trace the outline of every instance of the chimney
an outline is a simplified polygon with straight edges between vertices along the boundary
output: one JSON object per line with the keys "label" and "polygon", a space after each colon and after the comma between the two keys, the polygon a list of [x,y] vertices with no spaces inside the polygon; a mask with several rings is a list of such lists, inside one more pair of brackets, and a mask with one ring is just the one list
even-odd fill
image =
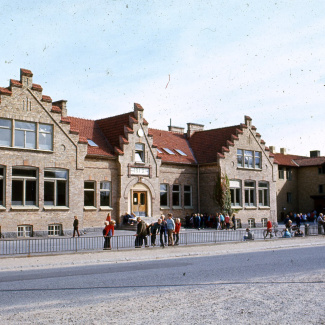
{"label": "chimney", "polygon": [[312,150],[314,151],[310,151],[310,156],[311,158],[320,157],[320,151],[318,150]]}
{"label": "chimney", "polygon": [[286,155],[286,148],[280,148],[280,153],[284,155]]}
{"label": "chimney", "polygon": [[204,125],[192,123],[187,123],[187,137],[190,138],[195,132],[199,131],[203,131],[204,129]]}
{"label": "chimney", "polygon": [[275,153],[276,151],[275,146],[269,146],[269,149],[271,153]]}
{"label": "chimney", "polygon": [[30,70],[24,69],[20,69],[20,82],[22,83],[23,87],[30,88],[31,90],[32,86],[32,80],[33,74]]}
{"label": "chimney", "polygon": [[182,127],[173,126],[169,125],[168,127],[168,131],[176,133],[184,134],[184,128]]}
{"label": "chimney", "polygon": [[60,107],[61,111],[62,118],[63,117],[67,117],[67,110],[66,106],[67,100],[58,100],[60,101],[52,102],[52,105]]}

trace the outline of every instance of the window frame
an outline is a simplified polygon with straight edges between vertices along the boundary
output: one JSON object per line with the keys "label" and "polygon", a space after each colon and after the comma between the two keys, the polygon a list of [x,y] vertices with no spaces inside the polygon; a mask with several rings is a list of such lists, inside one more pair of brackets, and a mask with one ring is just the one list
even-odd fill
{"label": "window frame", "polygon": [[[51,168],[46,168],[44,171],[44,206],[49,207],[68,207],[69,205],[68,201],[69,193],[69,189],[68,185],[69,181],[69,170],[65,169]],[[53,183],[53,204],[47,204],[45,200],[46,196],[45,192],[46,188],[45,183]],[[60,200],[60,192],[59,194],[60,186],[57,184],[60,182],[65,182],[64,205],[59,205],[58,203]],[[45,176],[46,171],[47,172],[64,172],[66,173],[66,177],[53,177]]]}
{"label": "window frame", "polygon": [[[61,236],[62,232],[62,224],[49,224],[48,227],[48,236]],[[50,227],[53,227],[53,229],[50,229]]]}
{"label": "window frame", "polygon": [[267,227],[267,224],[268,218],[261,218],[261,223],[262,227]]}
{"label": "window frame", "polygon": [[[270,197],[269,182],[265,181],[259,181],[258,184],[258,206],[263,207],[269,207],[270,205]],[[267,186],[260,186],[264,184]]]}
{"label": "window frame", "polygon": [[278,167],[278,179],[284,179],[284,167]]}
{"label": "window frame", "polygon": [[5,194],[5,190],[6,174],[6,170],[5,166],[0,165],[0,171],[1,169],[3,170],[2,175],[0,172],[0,206],[3,207],[6,205],[5,200],[6,195]]}
{"label": "window frame", "polygon": [[[245,180],[244,183],[244,203],[245,207],[256,207],[256,182],[252,180]],[[253,183],[253,186],[251,186],[245,185],[249,182]],[[245,201],[247,201],[246,198],[247,192],[248,194],[248,202]],[[252,199],[253,196],[253,201]]]}
{"label": "window frame", "polygon": [[[178,208],[181,207],[181,188],[180,184],[173,184],[172,187],[172,207]],[[175,187],[178,187],[178,190],[175,190]],[[177,205],[177,200],[178,200],[178,204]],[[175,202],[176,204],[174,204]]]}
{"label": "window frame", "polygon": [[241,149],[237,149],[237,168],[241,168],[255,170],[261,170],[262,168],[262,153],[261,151],[253,150]]}
{"label": "window frame", "polygon": [[[143,143],[137,142],[139,143],[135,143],[135,152],[134,159],[135,163],[145,163],[145,144]],[[141,149],[139,148],[141,145]],[[137,158],[138,157],[140,158]]]}
{"label": "window frame", "polygon": [[286,167],[286,179],[288,180],[292,180],[292,168],[290,167]]}
{"label": "window frame", "polygon": [[248,221],[248,228],[255,228],[256,226],[255,218],[248,218],[247,223]]}
{"label": "window frame", "polygon": [[[84,182],[84,207],[96,207],[96,181],[92,181],[86,180]],[[86,193],[90,193],[91,191],[93,194],[93,205],[86,205]],[[93,184],[93,188],[86,188],[86,183],[91,183]]]}
{"label": "window frame", "polygon": [[[183,193],[184,197],[184,207],[191,207],[193,206],[192,197],[192,186],[190,185],[184,185],[183,187],[184,195]],[[189,199],[190,205],[186,204],[188,199]],[[189,189],[186,189],[186,187],[189,187]],[[187,198],[188,197],[190,198]]]}
{"label": "window frame", "polygon": [[[52,124],[40,123],[38,123],[38,148],[36,149],[43,150],[53,151],[53,129],[54,129]],[[40,141],[41,137],[44,133],[45,137],[48,135],[50,135],[50,144],[51,142],[50,148],[41,148]],[[42,131],[41,128],[43,126],[47,126],[51,128],[51,130],[49,131]]]}
{"label": "window frame", "polygon": [[[34,207],[38,207],[39,199],[39,175],[38,168],[30,167],[18,167],[14,166],[16,167],[12,167],[11,187],[12,191],[11,196],[11,205],[14,206]],[[23,184],[22,189],[22,204],[13,204],[14,200],[13,199],[13,192],[14,194],[13,187],[14,189],[13,182],[16,181],[22,181]],[[29,205],[31,204],[26,204],[27,198],[27,189],[26,189],[28,181],[34,181],[35,183],[35,204]],[[29,176],[20,175],[20,176],[13,175],[14,171],[15,170],[31,170],[35,171],[35,177]]]}
{"label": "window frame", "polygon": [[[242,205],[242,182],[241,180],[233,179],[234,180],[229,180],[230,185],[229,190],[230,188],[231,198],[231,207],[241,207]],[[239,184],[239,186],[234,186],[234,184],[235,182]],[[238,195],[239,200],[236,199]],[[238,205],[237,202],[237,200],[238,201]]]}
{"label": "window frame", "polygon": [[[100,185],[99,192],[99,199],[100,207],[111,207],[111,203],[112,189],[111,181],[100,181],[99,187]],[[104,193],[107,192],[109,193],[108,197],[109,204],[107,205],[102,204],[102,193]],[[109,189],[103,188],[102,189],[102,184],[105,184],[109,184]]]}
{"label": "window frame", "polygon": [[4,144],[0,144],[0,146],[7,147],[12,147],[12,127],[13,123],[11,119],[0,118],[0,123],[3,119],[5,121],[9,121],[10,125],[9,127],[3,126],[0,125],[0,131],[3,130],[9,130],[9,143],[8,145]]}
{"label": "window frame", "polygon": [[24,237],[33,237],[33,226],[31,225],[18,225],[17,228],[17,237],[21,238]]}
{"label": "window frame", "polygon": [[[28,149],[37,149],[37,133],[38,129],[37,127],[37,123],[33,122],[17,120],[14,120],[14,146],[15,148]],[[27,146],[27,139],[29,134],[33,134],[34,135],[34,139],[33,147],[31,147]],[[18,135],[17,137],[18,132],[23,132],[23,142],[24,142],[23,146],[21,146],[17,145],[17,143]],[[17,127],[17,123],[21,123],[26,125],[29,124],[34,126],[34,130],[26,128],[21,127],[19,128]]]}
{"label": "window frame", "polygon": [[287,203],[291,204],[293,200],[292,197],[292,192],[287,192]]}
{"label": "window frame", "polygon": [[[169,184],[165,183],[160,183],[160,207],[169,207]],[[162,205],[162,195],[166,195],[166,200],[167,205]],[[166,190],[162,190],[162,186],[166,186]]]}

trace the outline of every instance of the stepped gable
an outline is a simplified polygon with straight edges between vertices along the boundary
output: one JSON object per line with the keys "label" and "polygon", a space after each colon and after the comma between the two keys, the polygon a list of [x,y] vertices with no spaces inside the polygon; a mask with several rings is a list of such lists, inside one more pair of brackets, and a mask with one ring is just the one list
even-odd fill
{"label": "stepped gable", "polygon": [[[158,158],[161,158],[163,162],[177,163],[186,164],[196,164],[196,160],[193,154],[185,135],[180,133],[176,133],[168,131],[165,131],[154,129],[149,128],[148,132],[153,138],[153,146],[158,148],[162,153],[157,153]],[[175,154],[169,154],[162,149],[167,148],[171,150]],[[179,149],[187,155],[183,156],[175,151],[175,149]]]}
{"label": "stepped gable", "polygon": [[95,121],[108,141],[113,147],[115,151],[119,154],[124,154],[120,144],[120,135],[122,138],[122,143],[128,143],[127,136],[125,133],[125,130],[129,130],[126,132],[133,132],[133,128],[130,122],[134,123],[138,123],[134,116],[134,112],[131,112],[123,114]]}
{"label": "stepped gable", "polygon": [[189,143],[199,164],[210,163],[216,162],[218,158],[224,158],[223,153],[229,150],[229,145],[233,145],[233,140],[238,139],[238,134],[243,133],[241,129],[244,125],[237,125],[233,126],[222,128],[203,131],[198,131],[193,134],[189,139]]}
{"label": "stepped gable", "polygon": [[277,153],[273,153],[274,159],[274,163],[275,163],[282,166],[294,167],[298,167],[296,160],[301,160],[308,159],[308,157],[305,157],[296,155]]}
{"label": "stepped gable", "polygon": [[109,157],[113,157],[114,155],[112,146],[106,141],[105,137],[102,133],[101,130],[97,124],[96,121],[79,118],[71,117],[67,117],[66,120],[70,122],[70,132],[79,134],[79,142],[88,143],[87,139],[93,140],[92,141],[99,146],[98,147],[92,146],[88,144],[88,148],[87,151],[88,155],[104,156]]}

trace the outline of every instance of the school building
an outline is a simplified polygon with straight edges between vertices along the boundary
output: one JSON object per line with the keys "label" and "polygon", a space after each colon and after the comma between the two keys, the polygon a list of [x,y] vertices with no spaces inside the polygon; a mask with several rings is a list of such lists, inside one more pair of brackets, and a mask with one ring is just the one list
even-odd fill
{"label": "school building", "polygon": [[[0,230],[4,237],[52,236],[72,233],[73,216],[78,216],[80,230],[101,228],[108,212],[120,224],[122,215],[126,212],[148,218],[171,212],[174,216],[183,218],[188,214],[200,212],[214,214],[220,210],[216,196],[218,179],[228,176],[232,208],[236,213],[238,221],[242,227],[264,225],[268,218],[275,222],[285,206],[281,197],[287,190],[278,178],[281,168],[292,168],[292,175],[299,175],[300,168],[281,162],[281,154],[272,153],[259,134],[250,117],[245,116],[243,123],[218,129],[205,130],[203,125],[188,122],[186,128],[171,126],[166,131],[150,128],[142,106],[135,103],[132,112],[97,120],[77,118],[68,115],[66,100],[52,101],[51,97],[43,94],[43,86],[33,83],[33,72],[21,68],[19,80],[10,80],[10,87],[0,88]],[[308,187],[292,192],[292,200],[307,191]],[[303,207],[310,208],[307,202]],[[297,207],[292,204],[288,209]]]}

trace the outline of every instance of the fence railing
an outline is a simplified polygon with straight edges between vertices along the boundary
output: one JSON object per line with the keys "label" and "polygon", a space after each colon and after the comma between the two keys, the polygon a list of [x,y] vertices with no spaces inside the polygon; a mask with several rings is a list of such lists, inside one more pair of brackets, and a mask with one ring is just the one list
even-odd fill
{"label": "fence railing", "polygon": [[[99,251],[103,250],[104,244],[104,236],[92,236],[94,237],[80,236],[82,237],[68,238],[61,237],[55,238],[0,239],[0,256],[25,255],[49,254],[54,253],[76,252],[89,251]],[[187,245],[208,244],[227,242],[242,241],[246,231],[243,229],[233,231],[220,230],[208,231],[201,231],[181,232],[179,235],[179,245],[183,246]],[[112,250],[130,249],[136,246],[135,239],[136,237],[132,235],[122,235],[111,237],[111,246]],[[318,235],[324,233],[323,227],[318,227],[318,225],[311,225],[305,228],[306,235]],[[264,239],[263,234],[265,228],[256,228],[251,230],[254,234],[254,240]],[[160,244],[160,237],[158,234],[155,243],[158,247]],[[152,245],[150,236],[148,236],[148,245]]]}

